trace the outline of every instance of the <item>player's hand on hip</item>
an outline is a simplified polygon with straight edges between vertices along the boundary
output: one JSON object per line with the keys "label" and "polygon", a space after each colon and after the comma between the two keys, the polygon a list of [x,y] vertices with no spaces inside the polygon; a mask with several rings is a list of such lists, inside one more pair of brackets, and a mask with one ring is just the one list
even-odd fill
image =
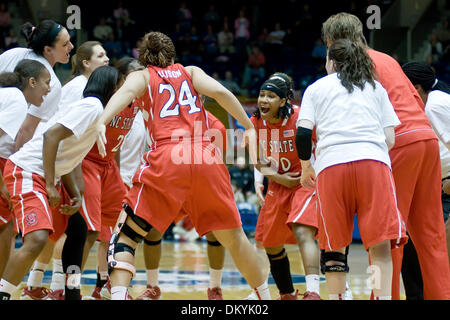
{"label": "player's hand on hip", "polygon": [[59,192],[54,185],[47,185],[46,189],[47,193],[47,198],[48,196],[50,206],[52,207],[56,207],[60,205],[61,200],[61,196]]}
{"label": "player's hand on hip", "polygon": [[301,183],[301,176],[296,172],[288,172],[282,175],[283,179],[283,185],[288,188],[293,188],[299,186]]}
{"label": "player's hand on hip", "polygon": [[98,123],[96,127],[97,135],[97,145],[99,153],[102,157],[105,157],[106,155],[106,146],[107,142],[106,135],[106,127],[104,124],[100,123]]}
{"label": "player's hand on hip", "polygon": [[60,212],[64,215],[69,215],[69,216],[73,215],[78,212],[82,204],[82,197],[73,197],[75,198],[71,199],[71,204],[69,205],[66,204],[62,205]]}

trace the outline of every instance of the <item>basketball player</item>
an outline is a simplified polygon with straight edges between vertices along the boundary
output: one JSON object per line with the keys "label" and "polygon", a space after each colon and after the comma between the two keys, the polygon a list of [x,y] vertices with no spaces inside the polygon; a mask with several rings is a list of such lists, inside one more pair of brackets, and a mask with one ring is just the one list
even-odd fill
{"label": "basketball player", "polygon": [[29,23],[24,24],[20,33],[26,38],[29,49],[23,48],[14,48],[7,51],[0,55],[0,72],[12,72],[21,59],[30,59],[39,61],[46,66],[51,76],[51,92],[46,97],[41,107],[31,106],[21,129],[18,135],[16,145],[16,151],[32,138],[35,131],[39,123],[48,121],[57,111],[61,95],[61,84],[53,69],[56,63],[60,63],[65,64],[69,62],[71,50],[74,48],[70,40],[70,36],[67,30],[59,24],[51,20],[44,20],[36,27]]}
{"label": "basketball player", "polygon": [[0,75],[0,111],[1,115],[0,120],[0,255],[0,277],[2,277],[11,251],[11,241],[13,237],[13,216],[12,205],[10,195],[4,183],[3,174],[4,168],[8,158],[15,152],[15,140],[18,132],[26,116],[28,109],[28,104],[31,103],[39,107],[42,103],[44,98],[50,91],[51,75],[43,64],[35,60],[22,60],[16,67],[13,73],[4,73]]}
{"label": "basketball player", "polygon": [[[111,144],[108,148],[108,155],[105,159],[100,155],[95,145],[83,161],[83,174],[85,186],[85,194],[81,211],[88,224],[88,236],[84,252],[83,267],[86,262],[90,251],[95,241],[99,242],[97,254],[98,268],[96,287],[91,295],[82,299],[101,300],[101,291],[107,283],[107,250],[112,233],[112,229],[115,225],[122,206],[122,201],[127,191],[127,187],[123,182],[120,171],[121,159],[121,149],[126,138],[134,126],[135,117],[140,113],[138,104],[134,102],[112,120],[107,129],[108,140]],[[119,72],[122,84],[131,72],[145,69],[135,58],[122,58],[116,65]],[[103,293],[108,297],[111,293]],[[105,289],[109,289],[108,285]]]}
{"label": "basketball player", "polygon": [[271,272],[279,290],[281,300],[298,300],[298,291],[294,290],[290,269],[289,260],[283,244],[298,244],[303,261],[306,277],[306,290],[303,300],[320,300],[319,249],[314,239],[318,225],[314,190],[303,188],[300,184],[300,164],[295,146],[296,124],[299,108],[290,104],[293,98],[293,88],[291,78],[282,73],[275,73],[262,85],[258,99],[258,108],[254,115],[251,119],[258,133],[261,161],[268,160],[270,167],[261,166],[260,171],[269,178],[269,187],[259,215],[255,236],[255,240],[261,242],[265,249],[269,259]]}
{"label": "basketball player", "polygon": [[[392,271],[391,246],[400,246],[407,239],[403,222],[396,204],[395,187],[390,169],[390,161],[388,151],[394,144],[394,128],[399,122],[386,92],[379,83],[374,80],[374,66],[364,47],[347,39],[341,39],[334,42],[329,48],[326,67],[329,75],[317,81],[306,90],[302,101],[297,138],[299,156],[302,161],[302,184],[306,187],[316,187],[320,216],[319,245],[324,251],[323,260],[330,300],[342,300],[345,292],[345,274],[348,270],[345,248],[351,243],[354,217],[356,211],[363,244],[369,253],[371,263],[378,272],[380,287],[373,289],[376,300],[391,300]],[[317,134],[317,160],[313,168],[309,160],[311,156],[311,134],[315,126]]]}
{"label": "basketball player", "polygon": [[[20,222],[19,226],[23,237],[23,246],[13,254],[9,261],[0,284],[0,299],[9,299],[47,242],[49,235],[58,238],[66,229],[67,221],[61,221],[64,214],[68,216],[76,213],[80,207],[82,200],[80,191],[74,177],[73,172],[91,148],[95,141],[95,122],[103,111],[103,107],[116,89],[118,82],[118,73],[116,69],[105,66],[97,69],[91,76],[84,92],[84,99],[71,105],[68,109],[56,114],[47,124],[48,128],[42,134],[38,134],[16,153],[9,158],[4,171],[5,180],[12,202],[16,219]],[[60,192],[55,184],[60,178],[70,198],[69,202],[61,206],[61,214],[56,222],[49,208],[60,206],[62,200]],[[80,293],[79,289],[70,290],[70,294],[66,291],[66,300],[80,299]],[[73,283],[79,283],[81,276],[81,270],[74,270]]]}
{"label": "basketball player", "polygon": [[[335,41],[344,37],[364,46],[375,65],[377,79],[387,91],[391,102],[401,123],[395,130],[396,138],[395,146],[390,152],[393,174],[398,197],[398,207],[407,226],[408,232],[416,248],[422,271],[424,283],[424,299],[450,299],[450,270],[447,251],[445,226],[441,218],[442,213],[441,194],[441,181],[440,162],[438,140],[424,112],[424,105],[417,92],[394,59],[387,55],[369,48],[363,34],[363,24],[356,16],[345,13],[340,13],[329,18],[323,25],[323,37],[328,48]],[[402,247],[393,250],[392,254],[394,267],[393,278],[393,299],[400,299],[400,273],[402,262]]]}
{"label": "basketball player", "polygon": [[[157,300],[161,299],[161,290],[158,285],[159,271],[159,264],[161,256],[161,244],[162,236],[157,230],[152,229],[144,240],[144,258],[146,267],[147,281],[147,289],[135,300]],[[207,294],[208,300],[223,300],[221,285],[222,279],[222,274],[225,256],[225,250],[212,233],[206,234],[207,246],[207,251],[209,266],[209,286],[207,290]],[[220,149],[222,156],[227,148],[227,132],[222,122],[209,112],[207,112],[208,121],[211,129],[207,131],[209,132],[212,142]],[[182,219],[188,217],[184,209],[175,221],[175,224]]]}
{"label": "basketball player", "polygon": [[99,151],[104,154],[106,124],[137,97],[144,102],[142,109],[148,130],[147,142],[152,146],[153,150],[144,156],[146,163],[133,179],[133,187],[126,197],[117,232],[111,239],[109,262],[111,269],[112,299],[117,300],[126,300],[130,281],[135,274],[134,259],[134,249],[153,227],[162,234],[170,226],[184,205],[188,205],[190,209],[188,213],[197,231],[201,235],[213,232],[219,242],[230,251],[236,265],[251,287],[255,289],[261,299],[270,299],[270,294],[261,272],[258,268],[256,253],[244,233],[231,188],[229,174],[224,164],[217,164],[219,152],[203,135],[208,128],[207,118],[199,94],[213,98],[240,122],[246,127],[245,141],[249,142],[252,160],[256,161],[256,140],[254,127],[237,99],[227,90],[197,67],[185,67],[174,63],[175,55],[175,47],[169,37],[159,32],[151,32],[144,36],[140,50],[140,63],[149,67],[148,69],[130,74],[124,85],[111,100],[99,122],[104,125],[99,126]]}
{"label": "basketball player", "polygon": [[[425,105],[425,112],[439,140],[440,157],[441,161],[442,195],[442,204],[444,212],[444,221],[446,221],[447,249],[450,249],[450,225],[448,218],[450,207],[450,105],[450,87],[444,82],[437,79],[434,71],[428,64],[421,62],[411,62],[402,66],[402,69],[415,87]],[[423,283],[417,253],[412,242],[410,242],[405,246],[402,269],[402,276],[407,300],[423,300]],[[450,260],[450,250],[448,255]]]}
{"label": "basketball player", "polygon": [[[43,298],[40,292],[44,292],[48,289],[42,286],[42,281],[45,270],[53,255],[53,270],[50,290],[44,299],[49,300],[64,300],[65,275],[63,270],[62,259],[62,251],[67,236],[64,234],[55,242],[49,241],[38,258],[35,262],[28,278],[27,285],[21,295],[21,300],[39,300]],[[76,53],[72,58],[72,78],[68,83],[63,86],[59,109],[66,108],[73,103],[83,99],[83,92],[90,76],[99,66],[109,65],[109,59],[106,52],[100,43],[95,41],[89,41],[84,43],[77,49]]]}

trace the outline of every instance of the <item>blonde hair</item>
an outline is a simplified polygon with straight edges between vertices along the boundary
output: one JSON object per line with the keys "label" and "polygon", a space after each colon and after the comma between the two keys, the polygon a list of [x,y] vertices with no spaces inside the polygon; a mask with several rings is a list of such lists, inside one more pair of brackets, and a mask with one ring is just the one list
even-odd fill
{"label": "blonde hair", "polygon": [[160,32],[151,32],[146,34],[142,40],[142,42],[138,49],[139,53],[139,61],[142,65],[146,66],[150,65],[162,68],[166,68],[172,64],[176,56],[176,52],[175,47],[171,39],[166,35]]}
{"label": "blonde hair", "polygon": [[322,25],[322,37],[324,42],[328,47],[337,40],[342,39],[348,39],[352,41],[352,42],[361,43],[367,47],[367,42],[364,36],[363,29],[363,24],[357,16],[348,13],[342,12],[328,18]]}

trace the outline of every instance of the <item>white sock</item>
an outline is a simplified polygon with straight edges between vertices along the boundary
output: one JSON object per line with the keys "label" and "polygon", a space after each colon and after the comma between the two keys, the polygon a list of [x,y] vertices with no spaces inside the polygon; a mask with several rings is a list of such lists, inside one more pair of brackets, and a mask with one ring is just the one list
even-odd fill
{"label": "white sock", "polygon": [[306,278],[306,291],[313,292],[320,294],[320,276],[315,274],[309,274],[311,275],[306,275],[305,280]]}
{"label": "white sock", "polygon": [[58,259],[53,259],[53,270],[51,283],[50,288],[50,290],[54,291],[59,290],[64,290],[65,288],[65,275],[63,269],[62,260]]}
{"label": "white sock", "polygon": [[128,287],[121,286],[111,287],[111,300],[127,300],[128,294]]}
{"label": "white sock", "polygon": [[27,282],[27,287],[32,288],[42,287],[42,282],[44,275],[44,273],[47,267],[47,264],[42,263],[36,260],[29,275]]}
{"label": "white sock", "polygon": [[329,294],[329,300],[345,300],[345,294]]}
{"label": "white sock", "polygon": [[14,285],[3,279],[1,279],[0,284],[0,292],[2,292],[6,293],[10,295],[12,295],[17,288],[18,287]]}
{"label": "white sock", "polygon": [[256,294],[260,300],[271,300],[271,297],[268,285],[267,281],[266,283],[265,281],[262,285],[254,289],[254,290]]}
{"label": "white sock", "polygon": [[222,275],[222,269],[218,270],[210,268],[209,273],[210,277],[209,282],[209,287],[210,289],[215,288],[219,288],[221,287]]}
{"label": "white sock", "polygon": [[392,296],[376,296],[375,295],[374,300],[392,300]]}
{"label": "white sock", "polygon": [[103,280],[108,280],[109,274],[108,276],[108,271],[102,271],[98,273],[100,274],[100,279]]}
{"label": "white sock", "polygon": [[148,269],[146,270],[147,280],[147,284],[153,287],[158,285],[159,281],[159,268],[157,269]]}

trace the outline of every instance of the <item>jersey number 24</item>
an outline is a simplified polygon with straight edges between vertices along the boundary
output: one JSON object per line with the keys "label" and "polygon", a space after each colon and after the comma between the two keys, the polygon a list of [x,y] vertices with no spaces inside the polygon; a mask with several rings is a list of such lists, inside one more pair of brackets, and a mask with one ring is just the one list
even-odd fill
{"label": "jersey number 24", "polygon": [[179,104],[173,105],[177,97],[175,90],[171,84],[160,84],[159,89],[159,94],[161,94],[165,91],[168,91],[170,94],[169,100],[164,105],[160,112],[160,118],[164,118],[168,117],[177,116],[180,114],[180,106],[190,106],[189,114],[193,114],[201,111],[201,109],[196,106],[197,96],[193,96],[192,92],[186,79],[182,84],[180,90],[178,94],[178,100]]}

